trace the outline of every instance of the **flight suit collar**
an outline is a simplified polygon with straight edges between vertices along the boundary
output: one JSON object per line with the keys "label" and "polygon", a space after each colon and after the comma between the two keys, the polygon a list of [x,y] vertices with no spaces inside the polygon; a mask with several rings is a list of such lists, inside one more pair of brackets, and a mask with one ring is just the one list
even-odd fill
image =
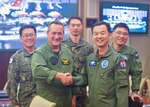
{"label": "flight suit collar", "polygon": [[102,56],[100,57],[98,56],[99,50],[96,51],[96,57],[100,58],[104,58],[110,56],[111,55],[113,51],[111,47],[109,45],[109,48],[106,53]]}
{"label": "flight suit collar", "polygon": [[[125,45],[118,51],[116,52],[121,53],[125,51],[127,47],[127,45]],[[115,50],[112,42],[111,46],[113,49],[114,50]]]}
{"label": "flight suit collar", "polygon": [[[47,41],[46,45],[46,49],[53,53],[55,52],[53,51]],[[59,54],[62,53],[62,48],[63,45],[60,46],[61,48],[58,52]]]}
{"label": "flight suit collar", "polygon": [[120,53],[121,53],[125,51],[127,47],[126,45],[120,49],[121,50],[117,52]]}

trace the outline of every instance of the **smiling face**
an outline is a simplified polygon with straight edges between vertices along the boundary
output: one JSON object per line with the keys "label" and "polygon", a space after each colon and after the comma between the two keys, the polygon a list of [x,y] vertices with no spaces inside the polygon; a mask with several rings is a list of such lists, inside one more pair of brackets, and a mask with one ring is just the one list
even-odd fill
{"label": "smiling face", "polygon": [[107,25],[98,25],[100,26],[95,26],[93,29],[93,34],[92,39],[97,47],[102,48],[104,48],[108,46],[108,43],[111,37],[109,32],[106,26]]}
{"label": "smiling face", "polygon": [[47,32],[48,40],[49,44],[52,49],[59,48],[60,47],[60,43],[62,42],[64,35],[64,27],[62,25],[58,24],[52,24],[49,28]]}
{"label": "smiling face", "polygon": [[35,33],[33,28],[26,28],[22,31],[22,35],[20,37],[21,42],[22,42],[25,49],[29,49],[33,48],[36,41],[36,33]]}
{"label": "smiling face", "polygon": [[118,46],[121,47],[125,45],[128,39],[128,32],[129,34],[128,30],[122,27],[117,27],[113,33],[112,34],[113,39],[113,43]]}

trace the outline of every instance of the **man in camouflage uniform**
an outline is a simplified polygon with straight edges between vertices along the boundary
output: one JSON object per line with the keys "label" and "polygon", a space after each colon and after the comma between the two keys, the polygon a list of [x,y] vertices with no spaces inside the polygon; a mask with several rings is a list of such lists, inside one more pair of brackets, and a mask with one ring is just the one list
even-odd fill
{"label": "man in camouflage uniform", "polygon": [[[93,47],[89,43],[82,39],[81,34],[83,27],[82,23],[82,19],[79,17],[70,17],[68,21],[68,28],[70,32],[70,37],[66,40],[62,42],[66,44],[67,44],[73,53],[74,55],[75,63],[76,63],[79,70],[80,71],[83,66],[84,66],[86,62],[86,58],[89,54],[93,52]],[[76,107],[86,107],[87,94],[86,87],[84,86],[80,88],[81,93],[80,94],[76,96]]]}
{"label": "man in camouflage uniform", "polygon": [[132,89],[131,97],[133,101],[135,97],[138,97],[140,99],[142,98],[137,94],[137,90],[138,92],[140,88],[140,84],[142,75],[141,76],[142,72],[142,64],[139,58],[139,55],[136,49],[130,46],[127,46],[126,43],[128,39],[129,33],[129,27],[124,23],[119,23],[114,26],[114,30],[112,34],[113,41],[112,46],[113,49],[124,56],[127,61],[127,64],[128,78],[130,74],[132,82],[131,87],[131,91]]}
{"label": "man in camouflage uniform", "polygon": [[8,72],[8,84],[6,90],[11,102],[13,107],[29,107],[30,103],[32,99],[35,95],[35,85],[33,82],[31,67],[31,57],[33,52],[35,48],[34,46],[36,39],[36,30],[34,26],[28,25],[24,25],[26,26],[22,26],[19,31],[20,35],[20,39],[23,45],[23,49],[18,50],[10,59],[9,63]]}

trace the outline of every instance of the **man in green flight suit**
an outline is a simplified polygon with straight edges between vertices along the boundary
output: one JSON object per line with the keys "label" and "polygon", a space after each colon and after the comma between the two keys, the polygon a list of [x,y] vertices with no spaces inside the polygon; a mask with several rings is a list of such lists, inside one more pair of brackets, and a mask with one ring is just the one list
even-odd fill
{"label": "man in green flight suit", "polygon": [[[81,70],[86,63],[86,57],[91,53],[94,51],[93,46],[89,44],[89,43],[84,40],[83,39],[81,33],[83,29],[82,19],[80,17],[76,16],[72,17],[70,17],[68,21],[68,28],[70,32],[70,37],[66,40],[62,42],[66,44],[67,44],[73,53],[75,61],[76,65],[77,64],[79,71]],[[87,93],[86,86],[80,86],[79,88],[80,92],[79,95],[75,96],[76,102],[75,106],[78,107],[86,107],[87,99]]]}
{"label": "man in green flight suit", "polygon": [[[91,54],[87,57],[87,62],[85,66],[82,70],[82,73],[85,75],[88,82],[89,88],[89,107],[127,107],[128,105],[128,99],[118,99],[119,94],[123,96],[128,96],[128,85],[126,67],[126,63],[123,57],[119,54],[112,50],[112,49],[109,45],[109,41],[111,37],[110,30],[110,24],[107,23],[103,21],[100,21],[92,26],[91,31],[92,29],[92,39],[94,43],[96,46],[96,52],[95,52]],[[124,92],[121,91],[123,90]]]}
{"label": "man in green flight suit", "polygon": [[129,33],[129,27],[124,23],[119,23],[115,25],[113,30],[112,37],[113,39],[112,40],[113,44],[112,42],[112,48],[117,52],[123,55],[123,56],[127,61],[127,71],[128,75],[127,75],[129,79],[129,76],[131,76],[132,83],[131,86],[132,94],[131,92],[131,97],[134,102],[135,99],[133,98],[137,97],[141,100],[143,99],[136,93],[138,92],[140,88],[140,84],[142,75],[141,76],[142,72],[142,64],[139,58],[139,55],[136,49],[130,46],[127,46],[126,43],[128,39]]}
{"label": "man in green flight suit", "polygon": [[33,76],[37,87],[37,95],[39,95],[44,98],[52,102],[56,103],[56,106],[59,107],[72,107],[72,97],[75,93],[76,92],[72,90],[74,89],[71,84],[76,81],[75,77],[72,77],[72,75],[75,75],[75,71],[73,55],[71,51],[63,44],[60,43],[62,42],[64,35],[64,27],[62,23],[55,21],[53,22],[51,22],[47,30],[47,32],[48,42],[46,43],[42,46],[36,49],[33,55],[31,64],[33,72]]}

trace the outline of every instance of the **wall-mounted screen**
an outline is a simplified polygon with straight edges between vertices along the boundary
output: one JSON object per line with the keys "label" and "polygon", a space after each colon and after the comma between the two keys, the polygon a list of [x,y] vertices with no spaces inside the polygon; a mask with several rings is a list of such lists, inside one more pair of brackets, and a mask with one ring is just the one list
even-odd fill
{"label": "wall-mounted screen", "polygon": [[102,1],[104,2],[100,2],[100,20],[103,20],[109,23],[110,23],[111,27],[111,30],[113,30],[114,25],[120,22],[124,22],[125,23],[129,26],[130,30],[130,33],[142,34],[146,33],[144,34],[148,33],[148,16],[149,18],[148,14],[149,6],[146,4],[138,4],[128,3],[112,2],[106,2]]}
{"label": "wall-mounted screen", "polygon": [[68,18],[71,16],[77,16],[78,14],[78,0],[0,0],[0,50],[11,49],[18,49],[22,48],[22,45],[19,39],[19,30],[21,25],[28,24],[32,24],[36,27],[37,31],[37,38],[36,47],[37,47],[43,44],[47,41],[46,33],[49,23],[55,20],[58,20],[64,24],[65,28],[65,38],[67,38],[69,34],[69,33],[66,26],[67,24]]}

